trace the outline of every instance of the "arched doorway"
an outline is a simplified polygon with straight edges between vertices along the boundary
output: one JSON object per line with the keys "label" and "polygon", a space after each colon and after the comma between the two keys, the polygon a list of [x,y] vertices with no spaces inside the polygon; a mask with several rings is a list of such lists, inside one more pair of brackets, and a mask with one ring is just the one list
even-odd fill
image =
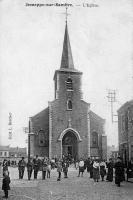
{"label": "arched doorway", "polygon": [[62,139],[62,155],[67,156],[69,155],[70,156],[75,159],[77,159],[78,155],[78,142],[77,138],[74,133],[70,130],[66,132]]}

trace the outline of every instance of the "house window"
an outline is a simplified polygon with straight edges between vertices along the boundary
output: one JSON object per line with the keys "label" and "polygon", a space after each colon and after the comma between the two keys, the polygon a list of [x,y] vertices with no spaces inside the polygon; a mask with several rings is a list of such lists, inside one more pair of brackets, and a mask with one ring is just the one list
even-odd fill
{"label": "house window", "polygon": [[69,100],[67,102],[67,110],[72,110],[72,102],[73,101]]}
{"label": "house window", "polygon": [[73,90],[72,79],[70,78],[68,78],[66,82],[67,91],[68,90]]}
{"label": "house window", "polygon": [[0,156],[2,156],[2,152],[0,152]]}
{"label": "house window", "polygon": [[98,133],[97,132],[93,132],[92,135],[92,146],[94,147],[98,147]]}
{"label": "house window", "polygon": [[7,152],[4,152],[4,156],[7,156]]}

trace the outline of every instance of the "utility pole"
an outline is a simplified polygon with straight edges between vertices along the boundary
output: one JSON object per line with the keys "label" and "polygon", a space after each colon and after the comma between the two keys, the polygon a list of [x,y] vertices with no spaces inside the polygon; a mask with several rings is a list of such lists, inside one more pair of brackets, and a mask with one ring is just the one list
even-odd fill
{"label": "utility pole", "polygon": [[30,160],[30,140],[31,126],[31,119],[29,117],[29,127],[28,140],[28,163]]}
{"label": "utility pole", "polygon": [[111,115],[112,123],[117,122],[119,121],[114,121],[114,116],[118,116],[116,115],[114,115],[113,107],[114,103],[115,101],[116,103],[116,91],[114,90],[108,90],[108,94],[107,99],[108,97],[108,102],[110,102],[111,106]]}

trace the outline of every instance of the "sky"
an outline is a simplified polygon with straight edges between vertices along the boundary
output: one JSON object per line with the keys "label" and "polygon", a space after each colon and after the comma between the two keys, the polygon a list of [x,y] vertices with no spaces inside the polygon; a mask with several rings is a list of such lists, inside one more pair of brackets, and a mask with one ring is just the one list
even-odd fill
{"label": "sky", "polygon": [[[29,4],[45,4],[66,3],[64,0],[28,0],[24,1],[18,0],[0,0],[0,91],[0,145],[7,145],[25,147],[26,145],[27,134],[23,133],[23,127],[28,127],[28,119],[48,106],[48,101],[54,100],[54,85],[53,78],[55,70],[60,68],[61,57],[62,53],[64,33],[65,29],[65,6],[25,6]],[[67,4],[73,4],[68,9],[68,28],[75,69],[83,72],[82,81],[82,85],[83,97],[85,101],[91,104],[91,110],[106,120],[105,130],[108,140],[108,145],[117,145],[118,141],[118,136],[117,123],[111,123],[111,108],[107,98],[109,89],[116,90],[116,98],[117,102],[114,103],[114,114],[116,114],[121,105],[133,98],[133,42],[133,4],[132,0],[67,0]],[[12,112],[12,139],[8,140],[9,130],[9,112]]]}

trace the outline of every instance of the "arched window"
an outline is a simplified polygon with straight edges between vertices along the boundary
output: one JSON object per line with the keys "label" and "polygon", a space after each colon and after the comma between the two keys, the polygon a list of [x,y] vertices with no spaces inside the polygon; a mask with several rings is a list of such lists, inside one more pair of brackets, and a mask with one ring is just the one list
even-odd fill
{"label": "arched window", "polygon": [[92,146],[94,147],[98,147],[98,133],[97,132],[93,132],[92,135]]}
{"label": "arched window", "polygon": [[72,110],[72,102],[73,101],[69,100],[67,102],[67,110]]}
{"label": "arched window", "polygon": [[66,82],[67,91],[68,90],[73,90],[72,79],[69,77]]}

